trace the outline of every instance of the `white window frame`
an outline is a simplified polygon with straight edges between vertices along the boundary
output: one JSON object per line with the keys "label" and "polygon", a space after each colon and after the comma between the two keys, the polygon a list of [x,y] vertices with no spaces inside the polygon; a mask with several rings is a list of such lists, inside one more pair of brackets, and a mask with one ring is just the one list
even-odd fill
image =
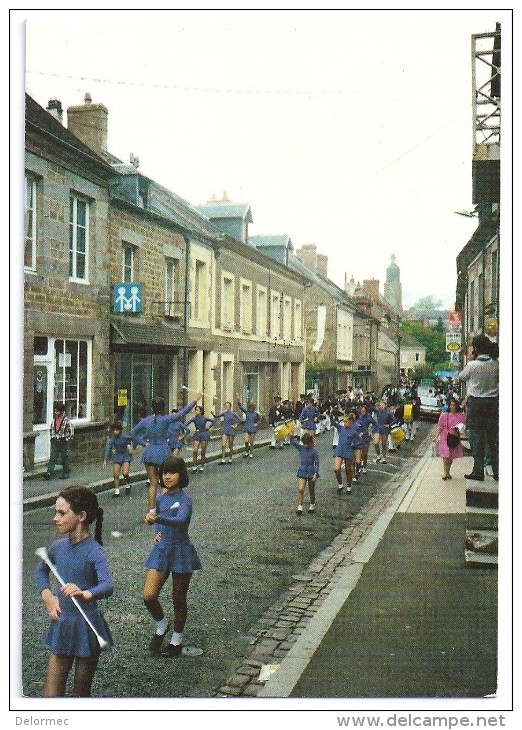
{"label": "white window frame", "polygon": [[202,259],[196,259],[194,265],[194,319],[200,321],[206,321],[208,317],[208,266],[206,261]]}
{"label": "white window frame", "polygon": [[[84,283],[88,283],[89,277],[89,223],[90,205],[88,200],[73,193],[70,196],[69,225],[69,280]],[[79,253],[77,249],[78,231],[80,227],[78,223],[78,203],[85,205],[85,251]],[[83,255],[85,258],[85,277],[77,277],[78,255]],[[71,206],[72,208],[72,221],[71,218]],[[71,259],[73,265],[71,270]]]}
{"label": "white window frame", "polygon": [[252,300],[252,282],[241,278],[240,285],[240,328],[242,333],[247,334],[251,334],[253,325]]}
{"label": "white window frame", "polygon": [[257,286],[257,295],[256,318],[256,334],[260,337],[266,337],[267,333],[268,296],[267,287]]}
{"label": "white window frame", "polygon": [[[135,263],[136,247],[126,241],[122,241],[122,256],[121,263],[122,267],[121,272],[121,281],[124,283],[130,283],[134,282],[134,269]],[[126,253],[130,253],[130,266],[126,261]],[[130,271],[127,278],[127,271],[130,269]]]}
{"label": "white window frame", "polygon": [[222,272],[221,287],[221,329],[225,331],[233,331],[235,319],[234,302],[234,292],[235,280],[233,274],[226,272]]}
{"label": "white window frame", "polygon": [[[49,349],[53,354],[53,400],[60,400],[65,403],[68,402],[65,391],[66,381],[64,373],[62,394],[56,394],[56,375],[57,365],[55,359],[56,347],[56,343],[75,342],[78,344],[77,352],[79,359],[80,343],[86,343],[87,347],[86,361],[87,361],[85,404],[85,414],[80,419],[76,416],[70,417],[74,420],[91,421],[91,401],[92,379],[92,339],[86,338],[65,337],[63,338],[49,338]],[[80,405],[79,395],[79,391],[77,391],[77,405]],[[66,368],[66,363],[64,360],[63,366],[64,372]],[[80,372],[78,363],[77,369],[78,377]]]}
{"label": "white window frame", "polygon": [[294,302],[293,332],[293,339],[296,341],[300,341],[302,338],[302,304],[301,300],[296,299]]}
{"label": "white window frame", "polygon": [[270,338],[279,339],[281,335],[281,296],[279,292],[272,290],[270,296]]}
{"label": "white window frame", "polygon": [[292,338],[292,301],[290,296],[284,296],[283,301],[283,338],[285,342],[289,342]]}
{"label": "white window frame", "polygon": [[[25,174],[25,208],[24,231],[24,269],[27,271],[36,271],[36,222],[37,208],[36,201],[37,189],[36,180],[32,175]],[[31,241],[31,262],[29,266],[25,262],[26,245],[29,240]],[[30,231],[28,231],[28,221],[29,213],[31,216]],[[29,194],[30,187],[30,196]]]}
{"label": "white window frame", "polygon": [[165,316],[174,317],[179,313],[179,304],[176,300],[178,292],[179,269],[180,263],[179,259],[171,257],[165,257],[165,288],[164,292],[165,302]]}

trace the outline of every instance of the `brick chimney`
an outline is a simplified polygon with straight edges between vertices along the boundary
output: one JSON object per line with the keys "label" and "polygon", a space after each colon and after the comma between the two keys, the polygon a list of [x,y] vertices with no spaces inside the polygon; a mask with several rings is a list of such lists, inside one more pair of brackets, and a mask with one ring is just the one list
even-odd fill
{"label": "brick chimney", "polygon": [[379,289],[380,281],[376,279],[372,279],[368,280],[363,280],[363,290],[376,301],[379,297]]}
{"label": "brick chimney", "polygon": [[321,254],[317,254],[317,266],[316,270],[318,274],[324,278],[328,279],[328,256]]}
{"label": "brick chimney", "polygon": [[68,129],[94,151],[98,153],[107,151],[108,109],[102,104],[93,104],[91,96],[88,92],[84,97],[85,104],[81,106],[72,106],[67,108]]}
{"label": "brick chimney", "polygon": [[296,250],[296,255],[299,260],[309,269],[314,272],[318,271],[317,270],[317,249],[316,244],[304,244],[301,248]]}
{"label": "brick chimney", "polygon": [[51,99],[53,100],[49,100],[46,110],[53,116],[61,123],[63,123],[63,110],[61,101],[55,99]]}

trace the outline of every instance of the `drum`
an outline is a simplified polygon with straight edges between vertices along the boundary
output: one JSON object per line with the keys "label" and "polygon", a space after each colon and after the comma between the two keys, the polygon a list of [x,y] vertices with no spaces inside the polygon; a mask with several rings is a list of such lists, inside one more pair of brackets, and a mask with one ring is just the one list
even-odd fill
{"label": "drum", "polygon": [[392,426],[390,433],[391,439],[394,444],[398,444],[405,439],[405,435],[404,431],[400,425]]}
{"label": "drum", "polygon": [[276,441],[283,441],[289,437],[290,433],[294,430],[295,426],[295,422],[296,421],[292,420],[281,424],[274,429],[274,434]]}

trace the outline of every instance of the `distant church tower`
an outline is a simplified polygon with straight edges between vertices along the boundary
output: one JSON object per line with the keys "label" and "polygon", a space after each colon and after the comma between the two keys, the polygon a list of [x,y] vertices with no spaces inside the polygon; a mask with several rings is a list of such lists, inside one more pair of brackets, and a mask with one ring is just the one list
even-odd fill
{"label": "distant church tower", "polygon": [[386,271],[386,280],[384,284],[384,298],[388,303],[398,314],[402,314],[402,286],[400,280],[400,270],[396,263],[396,258],[393,253],[391,257],[391,262]]}

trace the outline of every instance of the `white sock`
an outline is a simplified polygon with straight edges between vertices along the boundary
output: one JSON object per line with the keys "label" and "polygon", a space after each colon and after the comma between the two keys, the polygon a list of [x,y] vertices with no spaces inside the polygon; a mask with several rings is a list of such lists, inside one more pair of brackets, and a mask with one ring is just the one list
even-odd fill
{"label": "white sock", "polygon": [[156,622],[156,635],[160,635],[164,634],[167,629],[168,624],[168,620],[166,616],[161,620]]}
{"label": "white sock", "polygon": [[156,508],[150,508],[149,511],[149,513],[156,513]]}
{"label": "white sock", "polygon": [[118,489],[117,487],[114,491],[114,494],[118,494],[119,496],[120,492],[119,487]]}
{"label": "white sock", "polygon": [[171,639],[169,643],[175,646],[182,644],[182,642],[183,634],[178,632],[173,631]]}

